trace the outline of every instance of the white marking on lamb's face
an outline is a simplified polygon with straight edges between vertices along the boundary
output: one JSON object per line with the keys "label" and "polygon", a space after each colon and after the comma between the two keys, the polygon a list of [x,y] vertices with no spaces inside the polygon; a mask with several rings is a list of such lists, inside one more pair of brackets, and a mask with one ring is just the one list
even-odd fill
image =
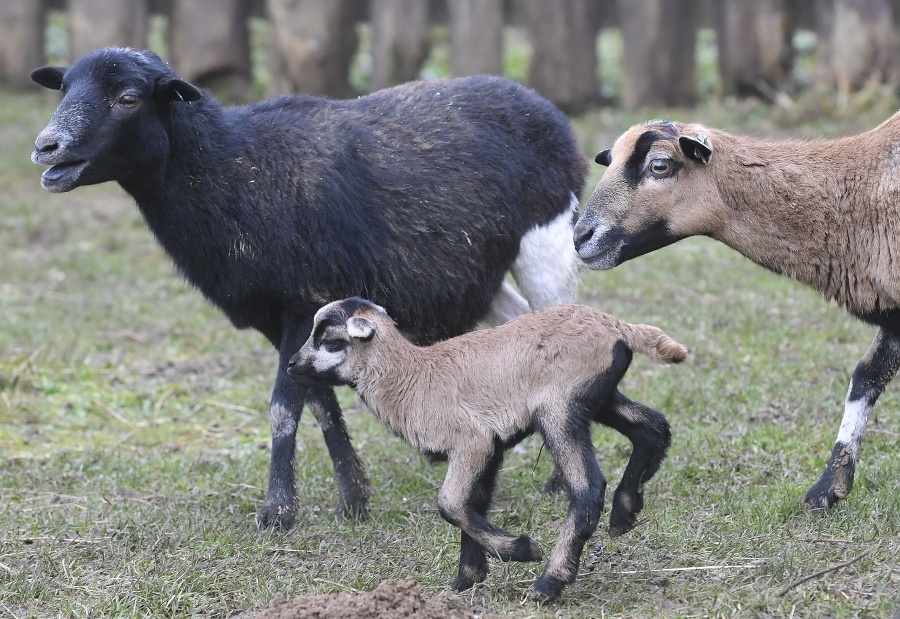
{"label": "white marking on lamb's face", "polygon": [[[845,410],[837,437],[835,441],[848,447],[854,459],[858,457],[861,440],[867,421],[873,408],[864,398],[856,400],[847,400],[845,404]],[[849,393],[853,392],[853,384],[851,380]]]}
{"label": "white marking on lamb's face", "polygon": [[338,367],[343,363],[346,358],[346,349],[334,352],[326,350],[323,348],[317,348],[312,355],[312,365],[317,373],[325,373]]}
{"label": "white marking on lamb's face", "polygon": [[573,234],[573,220],[578,208],[578,201],[575,195],[571,194],[570,207],[546,225],[535,227],[524,235],[520,243],[520,250],[511,271],[517,283],[532,309],[573,302],[576,298],[581,269],[581,263],[575,251],[572,240]]}

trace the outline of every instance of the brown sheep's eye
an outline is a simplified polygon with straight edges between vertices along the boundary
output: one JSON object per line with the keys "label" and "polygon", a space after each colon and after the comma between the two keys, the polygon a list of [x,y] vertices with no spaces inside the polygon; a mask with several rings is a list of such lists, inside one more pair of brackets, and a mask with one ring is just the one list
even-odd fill
{"label": "brown sheep's eye", "polygon": [[672,169],[672,161],[668,159],[654,159],[649,162],[648,170],[654,177],[664,177],[669,175]]}
{"label": "brown sheep's eye", "polygon": [[139,101],[138,97],[131,93],[124,93],[119,97],[118,102],[122,106],[131,108],[137,105]]}

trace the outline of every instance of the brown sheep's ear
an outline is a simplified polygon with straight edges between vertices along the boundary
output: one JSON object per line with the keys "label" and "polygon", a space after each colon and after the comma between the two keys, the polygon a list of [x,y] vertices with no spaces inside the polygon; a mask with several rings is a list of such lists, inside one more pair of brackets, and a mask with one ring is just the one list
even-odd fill
{"label": "brown sheep's ear", "polygon": [[595,163],[608,167],[611,163],[611,149],[605,149],[596,155],[595,159]]}
{"label": "brown sheep's ear", "polygon": [[31,79],[38,84],[46,88],[59,91],[62,87],[62,83],[66,68],[60,67],[48,66],[33,70],[30,75]]}
{"label": "brown sheep's ear", "polygon": [[171,78],[162,80],[156,83],[156,94],[163,102],[192,102],[200,99],[202,95],[202,91],[191,84],[177,78]]}
{"label": "brown sheep's ear", "polygon": [[679,143],[682,150],[687,157],[707,165],[712,154],[712,148],[708,136],[702,133],[691,136],[680,136]]}
{"label": "brown sheep's ear", "polygon": [[357,317],[350,317],[347,322],[347,329],[348,335],[352,338],[367,341],[371,340],[375,333],[375,327],[368,319]]}

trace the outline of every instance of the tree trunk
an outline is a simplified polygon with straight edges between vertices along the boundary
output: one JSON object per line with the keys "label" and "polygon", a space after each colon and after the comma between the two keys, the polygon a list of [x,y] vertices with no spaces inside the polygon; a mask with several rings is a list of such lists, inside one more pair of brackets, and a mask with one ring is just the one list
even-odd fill
{"label": "tree trunk", "polygon": [[782,90],[786,88],[793,64],[793,51],[792,38],[795,26],[792,0],[731,0],[718,5],[717,33],[718,45],[718,65],[723,95],[770,95],[773,90]]}
{"label": "tree trunk", "polygon": [[169,33],[170,54],[173,67],[181,77],[193,83],[197,83],[221,96],[237,102],[248,102],[252,97],[248,19],[248,3],[244,0],[174,0],[171,13]]}
{"label": "tree trunk", "polygon": [[527,7],[529,34],[534,50],[529,70],[530,85],[568,113],[580,113],[599,99],[598,57],[596,43],[601,14],[608,2],[593,0],[558,0],[552,3],[541,0],[529,0]]}
{"label": "tree trunk", "polygon": [[503,75],[503,0],[448,0],[448,17],[450,37],[452,71],[455,76],[462,76],[481,73],[499,75]]}
{"label": "tree trunk", "polygon": [[355,26],[357,8],[355,0],[267,0],[267,7],[271,21],[274,45],[271,82],[275,93],[296,92],[347,98],[353,94],[348,78],[350,65],[358,42]]}
{"label": "tree trunk", "polygon": [[377,90],[384,87],[412,80],[416,78],[429,52],[428,2],[421,0],[371,0],[370,9],[370,19],[372,30],[372,70],[370,86],[371,90]]}
{"label": "tree trunk", "polygon": [[0,4],[0,82],[5,86],[16,89],[29,89],[37,86],[30,79],[29,75],[32,70],[44,64],[44,30],[46,7],[44,0],[3,0]]}
{"label": "tree trunk", "polygon": [[693,0],[618,0],[618,4],[623,42],[623,78],[622,105],[630,109],[650,105],[677,106],[691,106],[695,101],[695,53],[697,28],[695,16],[697,3]]}
{"label": "tree trunk", "polygon": [[826,12],[819,29],[820,37],[824,39],[816,55],[820,63],[819,74],[826,87],[833,84],[838,87],[840,107],[846,106],[849,95],[869,81],[894,84],[898,78],[897,41],[893,26],[894,12],[892,3],[887,0],[832,0],[830,10]]}
{"label": "tree trunk", "polygon": [[148,18],[146,0],[69,0],[69,7],[71,38],[70,50],[73,61],[96,49],[108,46],[130,47],[140,49],[146,47]]}

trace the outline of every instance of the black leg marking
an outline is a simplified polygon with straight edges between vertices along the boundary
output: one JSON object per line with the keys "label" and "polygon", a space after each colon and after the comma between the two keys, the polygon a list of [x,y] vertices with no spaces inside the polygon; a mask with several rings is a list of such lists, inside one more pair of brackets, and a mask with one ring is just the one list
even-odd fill
{"label": "black leg marking", "polygon": [[877,400],[900,367],[900,337],[882,328],[878,332],[862,360],[858,364],[853,374],[845,403],[845,409],[838,435],[830,458],[820,479],[807,493],[804,503],[811,509],[826,509],[832,507],[837,501],[846,497],[852,488],[861,441],[865,426]]}
{"label": "black leg marking", "polygon": [[621,481],[614,494],[610,520],[609,535],[613,537],[626,533],[635,526],[638,513],[643,509],[644,503],[643,494],[644,484],[658,471],[671,443],[671,431],[664,414],[631,400],[616,390],[611,407],[605,407],[598,412],[596,420],[601,423],[616,430],[626,436],[632,443],[633,449]]}
{"label": "black leg marking", "polygon": [[570,496],[570,505],[557,542],[542,574],[532,587],[532,596],[538,599],[553,599],[560,595],[565,585],[575,580],[584,545],[595,532],[603,506],[606,481],[596,462],[589,432],[589,420],[576,414],[562,427],[544,427],[540,428],[557,467],[565,477]]}
{"label": "black leg marking", "polygon": [[[456,591],[463,591],[484,580],[488,573],[488,560],[485,550],[467,532],[461,531],[461,541],[460,560],[457,577],[451,582],[451,588]],[[485,470],[476,477],[468,503],[468,507],[481,516],[486,516],[496,484],[496,477],[503,460],[503,453],[498,450],[489,460]]]}

